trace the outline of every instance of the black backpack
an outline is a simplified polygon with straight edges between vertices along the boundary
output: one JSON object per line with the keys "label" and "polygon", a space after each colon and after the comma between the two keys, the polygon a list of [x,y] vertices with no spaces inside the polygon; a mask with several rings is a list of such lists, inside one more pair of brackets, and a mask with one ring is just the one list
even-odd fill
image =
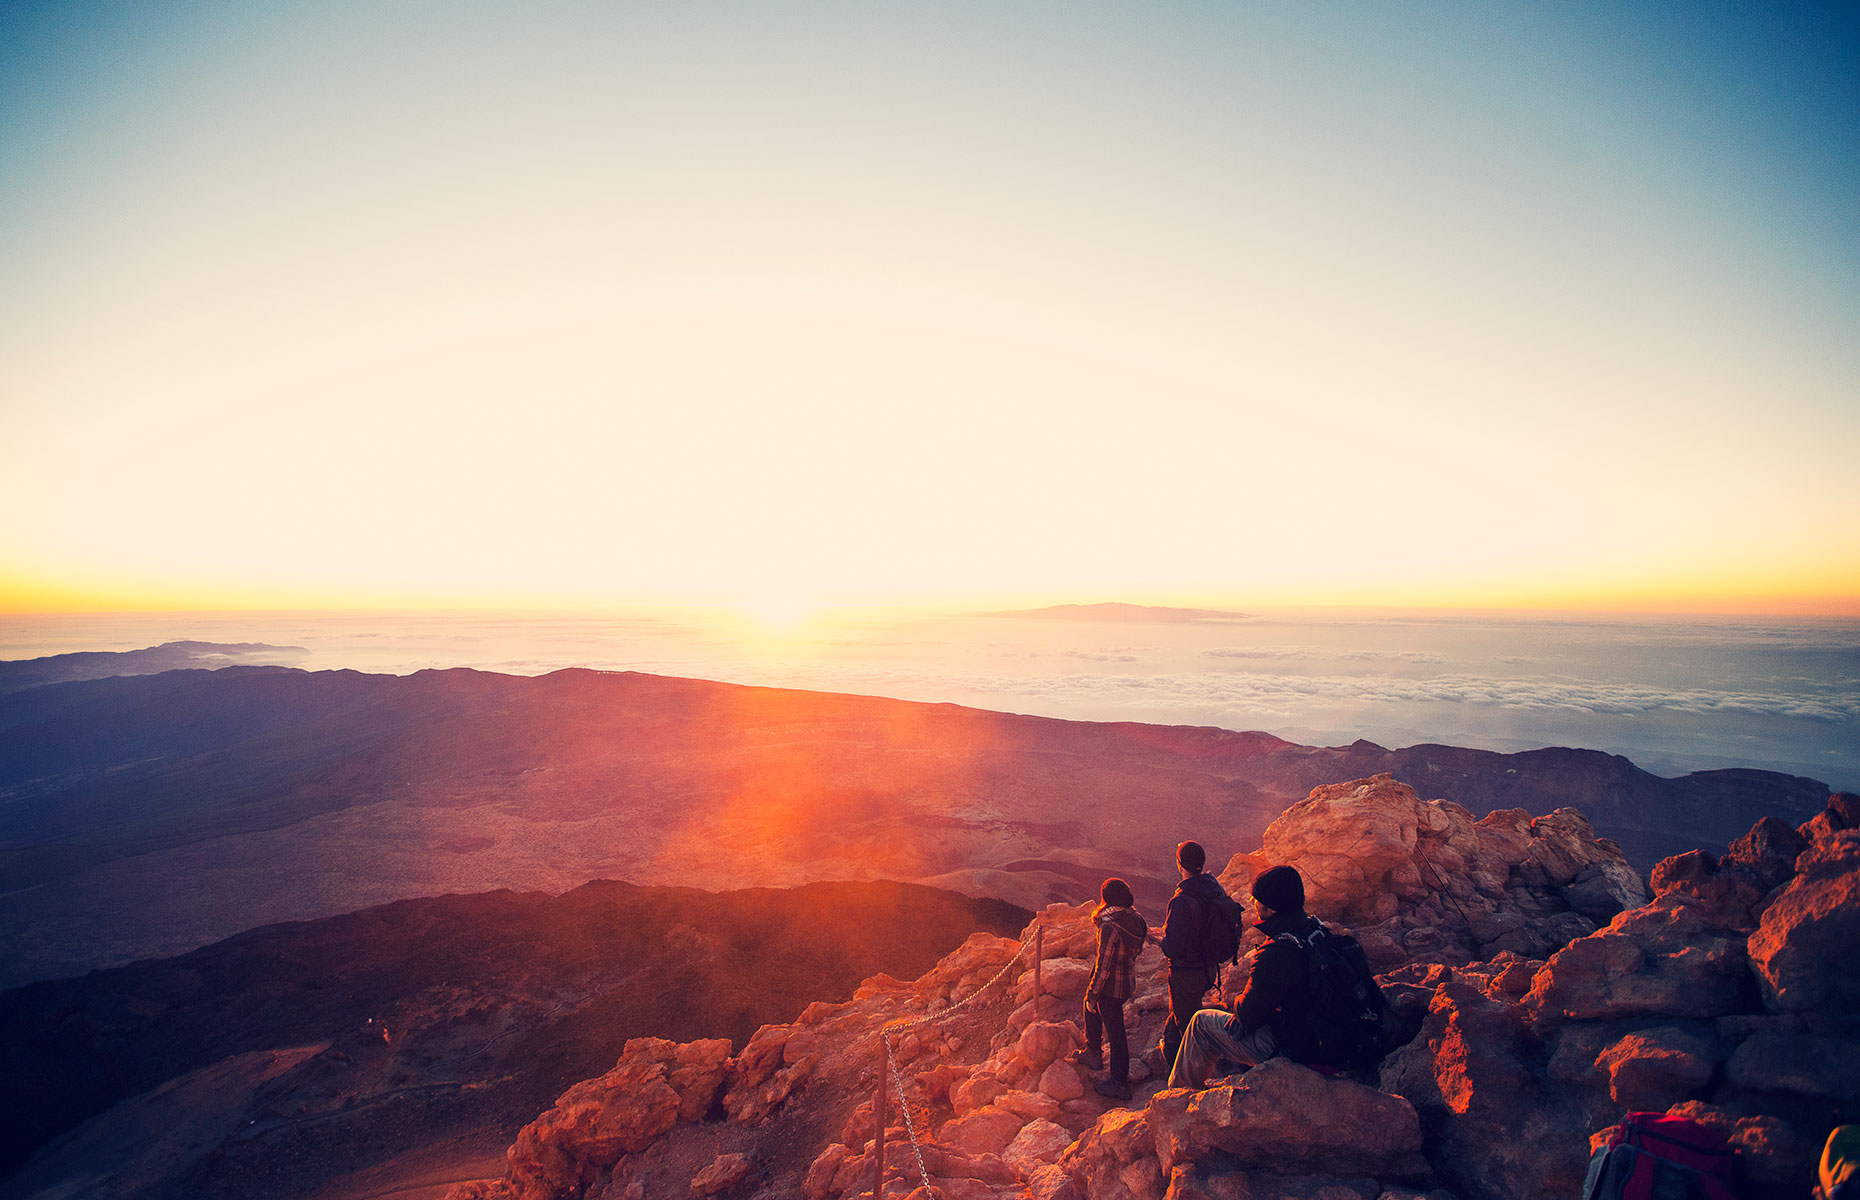
{"label": "black backpack", "polygon": [[1351,1071],[1376,1066],[1382,1058],[1381,1025],[1386,1003],[1358,940],[1349,934],[1336,932],[1322,925],[1303,938],[1287,932],[1274,940],[1296,947],[1305,954],[1310,994],[1309,1025],[1314,1044],[1314,1062]]}
{"label": "black backpack", "polygon": [[1223,891],[1214,896],[1199,896],[1208,912],[1201,941],[1203,961],[1211,968],[1217,969],[1224,964],[1238,961],[1243,913],[1241,906]]}

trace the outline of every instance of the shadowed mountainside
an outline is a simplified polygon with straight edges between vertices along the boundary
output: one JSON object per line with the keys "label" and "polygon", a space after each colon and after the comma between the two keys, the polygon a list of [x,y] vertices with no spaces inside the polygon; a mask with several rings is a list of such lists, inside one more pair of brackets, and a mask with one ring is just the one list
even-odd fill
{"label": "shadowed mountainside", "polygon": [[131,1190],[143,1171],[174,1172],[173,1152],[138,1166],[137,1125],[171,1148],[186,1146],[195,1125],[214,1126],[219,1152],[193,1167],[175,1195],[307,1195],[328,1178],[438,1145],[466,1158],[494,1158],[521,1125],[571,1082],[610,1068],[629,1037],[728,1038],[738,1047],[762,1024],[793,1019],[811,1000],[840,1000],[876,971],[915,976],[976,931],[1013,934],[1032,914],[1007,904],[897,883],[820,883],[793,890],[704,891],[596,881],[562,896],[500,892],[409,900],[328,919],[263,927],[183,956],[0,992],[0,1176],[15,1170],[29,1153],[112,1105],[191,1072],[214,1071],[162,1094],[100,1119],[53,1161],[38,1162],[0,1195],[30,1195],[54,1181],[118,1172],[97,1188]]}
{"label": "shadowed mountainside", "polygon": [[1510,755],[1437,746],[1308,748],[1260,733],[1016,716],[954,706],[573,669],[533,679],[454,669],[398,676],[238,667],[50,685],[0,697],[0,984],[14,984],[191,948],[263,922],[322,916],[406,897],[498,887],[565,891],[593,878],[791,886],[821,879],[911,879],[1033,906],[1089,897],[1095,879],[1121,873],[1153,905],[1173,882],[1173,844],[1194,835],[1219,857],[1251,848],[1278,812],[1324,783],[1388,772],[1427,796],[1453,800],[1479,815],[1513,806],[1538,814],[1574,804],[1643,869],[1658,855],[1697,845],[1720,847],[1766,813],[1798,821],[1822,804],[1824,784],[1760,771],[1705,772],[1668,781],[1601,752],[1555,749]]}

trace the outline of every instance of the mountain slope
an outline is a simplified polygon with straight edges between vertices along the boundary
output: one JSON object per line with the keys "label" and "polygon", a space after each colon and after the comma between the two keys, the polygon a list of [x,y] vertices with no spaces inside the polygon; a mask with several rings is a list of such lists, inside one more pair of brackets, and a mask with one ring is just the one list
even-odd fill
{"label": "mountain slope", "polygon": [[1096,879],[1120,873],[1151,903],[1172,886],[1174,843],[1195,836],[1217,856],[1252,848],[1271,818],[1317,785],[1384,772],[1480,814],[1515,804],[1538,814],[1576,802],[1643,867],[1667,851],[1723,843],[1769,812],[1797,821],[1820,805],[1823,784],[1762,772],[1713,772],[1667,781],[1596,751],[1548,750],[1512,755],[1436,746],[1304,748],[1261,733],[1016,716],[946,705],[576,670],[528,679],[458,669],[397,676],[237,667],[51,685],[0,697],[0,985],[186,950],[262,922],[318,917],[411,896],[500,887],[562,891],[599,877],[672,885],[703,876],[777,887],[824,879],[926,879],[1031,905],[1087,898]]}
{"label": "mountain slope", "polygon": [[[492,1149],[571,1081],[608,1069],[629,1037],[728,1038],[739,1045],[761,1024],[791,1019],[811,1000],[844,998],[858,981],[878,971],[916,974],[976,931],[1012,932],[1030,915],[1010,905],[897,883],[820,883],[793,890],[705,891],[596,881],[562,896],[500,892],[410,900],[318,921],[263,927],[183,956],[0,992],[0,1177],[54,1137],[130,1096],[227,1062],[198,1098],[139,1103],[121,1124],[154,1110],[180,1128],[214,1096],[234,1095],[238,1153],[224,1154],[191,1187],[200,1196],[267,1170],[264,1195],[302,1194],[324,1174],[449,1139]],[[24,1194],[93,1160],[114,1138],[92,1131],[74,1167],[69,1154],[2,1194]]]}

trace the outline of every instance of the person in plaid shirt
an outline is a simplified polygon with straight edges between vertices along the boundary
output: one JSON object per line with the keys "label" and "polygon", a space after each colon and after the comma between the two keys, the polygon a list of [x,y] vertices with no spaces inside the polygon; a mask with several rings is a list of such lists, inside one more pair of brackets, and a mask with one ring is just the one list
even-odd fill
{"label": "person in plaid shirt", "polygon": [[1128,1081],[1129,1054],[1123,1004],[1134,994],[1134,965],[1148,934],[1147,922],[1134,908],[1134,896],[1128,884],[1120,878],[1109,878],[1101,886],[1101,903],[1092,916],[1098,932],[1097,958],[1084,997],[1084,1022],[1087,1046],[1079,1061],[1093,1070],[1102,1069],[1101,1040],[1108,1043],[1110,1054],[1108,1078],[1093,1084],[1098,1093],[1119,1100],[1129,1100],[1133,1092]]}

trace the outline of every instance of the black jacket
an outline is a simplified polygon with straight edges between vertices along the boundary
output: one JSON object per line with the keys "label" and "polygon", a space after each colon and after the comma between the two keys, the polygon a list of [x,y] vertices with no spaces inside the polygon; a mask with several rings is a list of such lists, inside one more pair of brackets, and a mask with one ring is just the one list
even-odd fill
{"label": "black jacket", "polygon": [[1190,876],[1179,884],[1168,905],[1160,948],[1169,960],[1172,969],[1212,969],[1216,964],[1205,961],[1203,943],[1208,923],[1213,918],[1212,897],[1226,897],[1227,893],[1215,877],[1204,871]]}
{"label": "black jacket", "polygon": [[[1230,1035],[1241,1037],[1263,1026],[1270,1027],[1279,1043],[1279,1053],[1295,1061],[1312,1062],[1317,1047],[1309,1023],[1310,999],[1308,959],[1305,950],[1275,940],[1252,952],[1252,967],[1245,992],[1237,1002],[1227,1028]],[[1321,925],[1317,919],[1302,913],[1278,913],[1255,926],[1273,940],[1288,932],[1305,939]]]}

